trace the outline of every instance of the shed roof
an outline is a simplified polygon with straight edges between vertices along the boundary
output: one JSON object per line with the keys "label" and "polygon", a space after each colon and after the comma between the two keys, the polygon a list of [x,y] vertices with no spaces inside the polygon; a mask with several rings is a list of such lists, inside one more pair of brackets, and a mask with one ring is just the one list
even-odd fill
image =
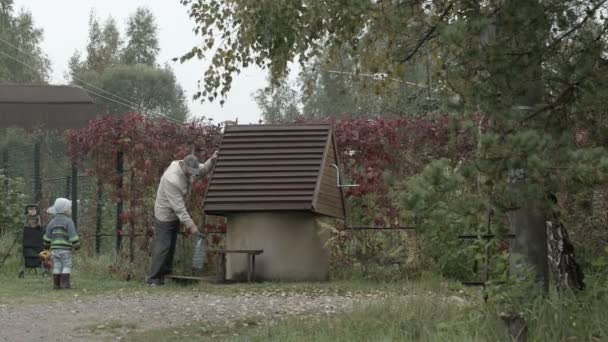
{"label": "shed roof", "polygon": [[345,218],[344,198],[341,188],[337,186],[336,170],[332,165],[338,162],[332,129],[330,125],[231,125],[226,127],[219,150],[219,154],[204,201],[203,208],[206,214],[221,215],[242,212],[269,211],[308,211],[339,218]]}
{"label": "shed roof", "polygon": [[6,127],[17,126],[27,128],[42,126],[48,128],[74,128],[86,126],[88,121],[96,118],[96,111],[93,101],[85,91],[77,87],[65,86],[33,85],[0,85],[0,127]]}

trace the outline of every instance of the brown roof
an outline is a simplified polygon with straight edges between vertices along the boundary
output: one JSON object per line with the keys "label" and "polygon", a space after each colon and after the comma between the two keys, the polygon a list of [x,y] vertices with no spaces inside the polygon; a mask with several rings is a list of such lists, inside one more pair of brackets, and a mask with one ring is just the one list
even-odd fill
{"label": "brown roof", "polygon": [[87,126],[88,121],[96,118],[96,110],[92,100],[85,91],[79,88],[68,86],[42,86],[20,85],[0,85],[0,127],[6,127],[17,126],[27,128],[32,128],[40,126],[48,128],[75,128]]}
{"label": "brown roof", "polygon": [[341,188],[337,186],[336,172],[332,164],[337,164],[337,157],[331,125],[232,125],[226,127],[219,152],[219,156],[205,197],[203,210],[208,214],[221,215],[239,212],[266,211],[308,211],[339,218],[345,218],[344,200]]}

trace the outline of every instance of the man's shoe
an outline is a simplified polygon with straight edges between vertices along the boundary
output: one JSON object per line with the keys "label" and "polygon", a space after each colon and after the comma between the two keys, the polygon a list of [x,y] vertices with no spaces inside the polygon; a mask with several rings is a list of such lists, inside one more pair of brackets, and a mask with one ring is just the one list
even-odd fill
{"label": "man's shoe", "polygon": [[146,286],[151,287],[155,287],[163,284],[157,279],[148,279],[146,282]]}

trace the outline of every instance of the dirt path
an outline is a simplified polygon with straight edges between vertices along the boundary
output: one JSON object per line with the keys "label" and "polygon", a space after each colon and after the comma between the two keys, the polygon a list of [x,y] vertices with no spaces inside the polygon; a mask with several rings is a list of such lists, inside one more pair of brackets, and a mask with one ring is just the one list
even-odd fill
{"label": "dirt path", "polygon": [[[257,321],[271,321],[288,314],[324,314],[351,309],[355,299],[349,297],[333,296],[311,296],[295,294],[250,295],[226,296],[203,294],[148,294],[138,294],[91,297],[84,299],[76,299],[60,303],[33,305],[0,305],[0,341],[84,341],[101,340],[123,336],[131,330],[139,331],[174,326],[182,326],[194,320],[216,324],[224,324],[253,317]],[[103,329],[109,327],[114,330]]]}

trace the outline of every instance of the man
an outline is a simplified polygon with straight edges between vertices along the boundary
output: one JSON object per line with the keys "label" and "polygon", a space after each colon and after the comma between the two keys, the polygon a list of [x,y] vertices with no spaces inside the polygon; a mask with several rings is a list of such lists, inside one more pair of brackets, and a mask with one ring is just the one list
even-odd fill
{"label": "man", "polygon": [[155,235],[152,247],[152,255],[150,267],[146,282],[148,286],[164,285],[164,276],[171,273],[172,269],[178,231],[180,222],[188,229],[191,234],[197,236],[200,231],[192,219],[186,208],[186,200],[189,196],[192,182],[196,177],[204,177],[213,167],[218,156],[217,151],[203,164],[199,164],[198,158],[190,154],[180,161],[173,161],[164,173],[160,181],[154,206],[155,226]]}

